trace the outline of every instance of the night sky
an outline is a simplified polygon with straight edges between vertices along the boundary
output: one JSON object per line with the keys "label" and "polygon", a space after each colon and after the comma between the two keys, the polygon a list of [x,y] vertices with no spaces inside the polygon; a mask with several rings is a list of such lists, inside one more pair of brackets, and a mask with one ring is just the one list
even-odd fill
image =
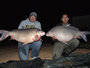
{"label": "night sky", "polygon": [[[73,0],[67,0],[63,1],[65,0],[60,1],[62,0],[56,1],[51,1],[41,0],[43,1],[37,0],[30,0],[29,2],[27,1],[12,1],[8,2],[10,1],[0,2],[3,4],[0,7],[0,21],[1,19],[0,25],[0,29],[9,30],[17,29],[19,24],[20,24],[20,22],[28,17],[29,17],[30,12],[35,11],[38,15],[37,20],[41,22],[42,28],[45,32],[46,32],[53,27],[58,23],[60,23],[60,15],[65,12],[66,13],[67,13],[72,17],[76,17],[81,16],[90,15],[90,5],[89,1],[81,1],[77,0],[79,1]],[[79,24],[81,28],[82,26],[82,29],[86,30],[86,28],[89,29],[87,28],[88,26],[90,31],[90,27],[89,27],[90,25],[88,21],[88,24],[86,20],[85,23],[80,22],[78,23],[77,21],[77,25],[75,22],[74,25],[79,27]],[[89,20],[90,22],[90,17],[88,18]]]}
{"label": "night sky", "polygon": [[0,12],[1,10],[0,17],[1,17],[0,20],[1,20],[0,25],[0,29],[4,29],[9,30],[17,29],[18,26],[22,19],[23,20],[25,19],[29,16],[30,12],[34,11],[37,12],[38,16],[37,20],[41,22],[42,28],[43,30],[47,31],[52,27],[56,25],[56,24],[60,22],[60,14],[64,12],[68,13],[68,15],[69,13],[71,17],[80,16],[86,15],[90,15],[90,8],[89,1],[72,1],[74,0],[70,1],[71,0],[65,1],[67,0],[63,1],[65,0],[61,1],[48,1],[44,0],[46,1],[41,0],[43,1],[37,0],[30,0],[29,2],[27,1],[10,1],[12,2],[7,1],[5,4],[4,1],[2,6],[1,4]]}

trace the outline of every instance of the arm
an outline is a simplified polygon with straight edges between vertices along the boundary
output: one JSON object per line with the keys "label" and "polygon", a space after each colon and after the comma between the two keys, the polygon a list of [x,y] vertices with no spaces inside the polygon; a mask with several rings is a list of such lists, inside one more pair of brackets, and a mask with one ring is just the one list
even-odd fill
{"label": "arm", "polygon": [[38,29],[42,30],[41,23],[39,21],[36,27],[36,28],[40,28]]}
{"label": "arm", "polygon": [[18,29],[24,29],[24,22],[22,20],[18,27]]}

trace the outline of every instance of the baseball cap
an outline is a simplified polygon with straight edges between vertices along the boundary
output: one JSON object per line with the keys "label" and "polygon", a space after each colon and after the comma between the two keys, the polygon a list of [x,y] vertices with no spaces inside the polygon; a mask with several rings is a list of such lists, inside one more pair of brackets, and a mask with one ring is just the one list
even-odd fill
{"label": "baseball cap", "polygon": [[32,12],[31,11],[30,16],[35,16],[37,19],[37,13],[36,12]]}

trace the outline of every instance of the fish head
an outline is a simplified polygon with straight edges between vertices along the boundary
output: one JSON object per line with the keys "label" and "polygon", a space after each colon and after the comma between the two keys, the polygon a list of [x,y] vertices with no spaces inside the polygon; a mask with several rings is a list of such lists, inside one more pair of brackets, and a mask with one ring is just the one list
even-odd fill
{"label": "fish head", "polygon": [[44,36],[45,34],[45,32],[43,31],[37,31],[37,35],[40,36]]}
{"label": "fish head", "polygon": [[51,32],[47,32],[46,35],[48,37],[52,37],[53,35],[53,33]]}

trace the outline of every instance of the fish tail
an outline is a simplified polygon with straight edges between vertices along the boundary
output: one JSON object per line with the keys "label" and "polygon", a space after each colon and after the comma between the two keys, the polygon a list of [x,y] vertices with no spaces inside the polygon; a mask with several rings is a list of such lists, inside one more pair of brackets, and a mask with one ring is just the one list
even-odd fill
{"label": "fish tail", "polygon": [[90,32],[86,31],[82,32],[81,31],[81,36],[86,43],[87,41],[87,37],[85,36],[90,34]]}
{"label": "fish tail", "polygon": [[2,41],[8,37],[8,31],[4,30],[0,30],[0,35],[1,33],[0,40],[1,41]]}
{"label": "fish tail", "polygon": [[85,31],[84,34],[86,35],[90,34],[90,32],[89,31]]}

